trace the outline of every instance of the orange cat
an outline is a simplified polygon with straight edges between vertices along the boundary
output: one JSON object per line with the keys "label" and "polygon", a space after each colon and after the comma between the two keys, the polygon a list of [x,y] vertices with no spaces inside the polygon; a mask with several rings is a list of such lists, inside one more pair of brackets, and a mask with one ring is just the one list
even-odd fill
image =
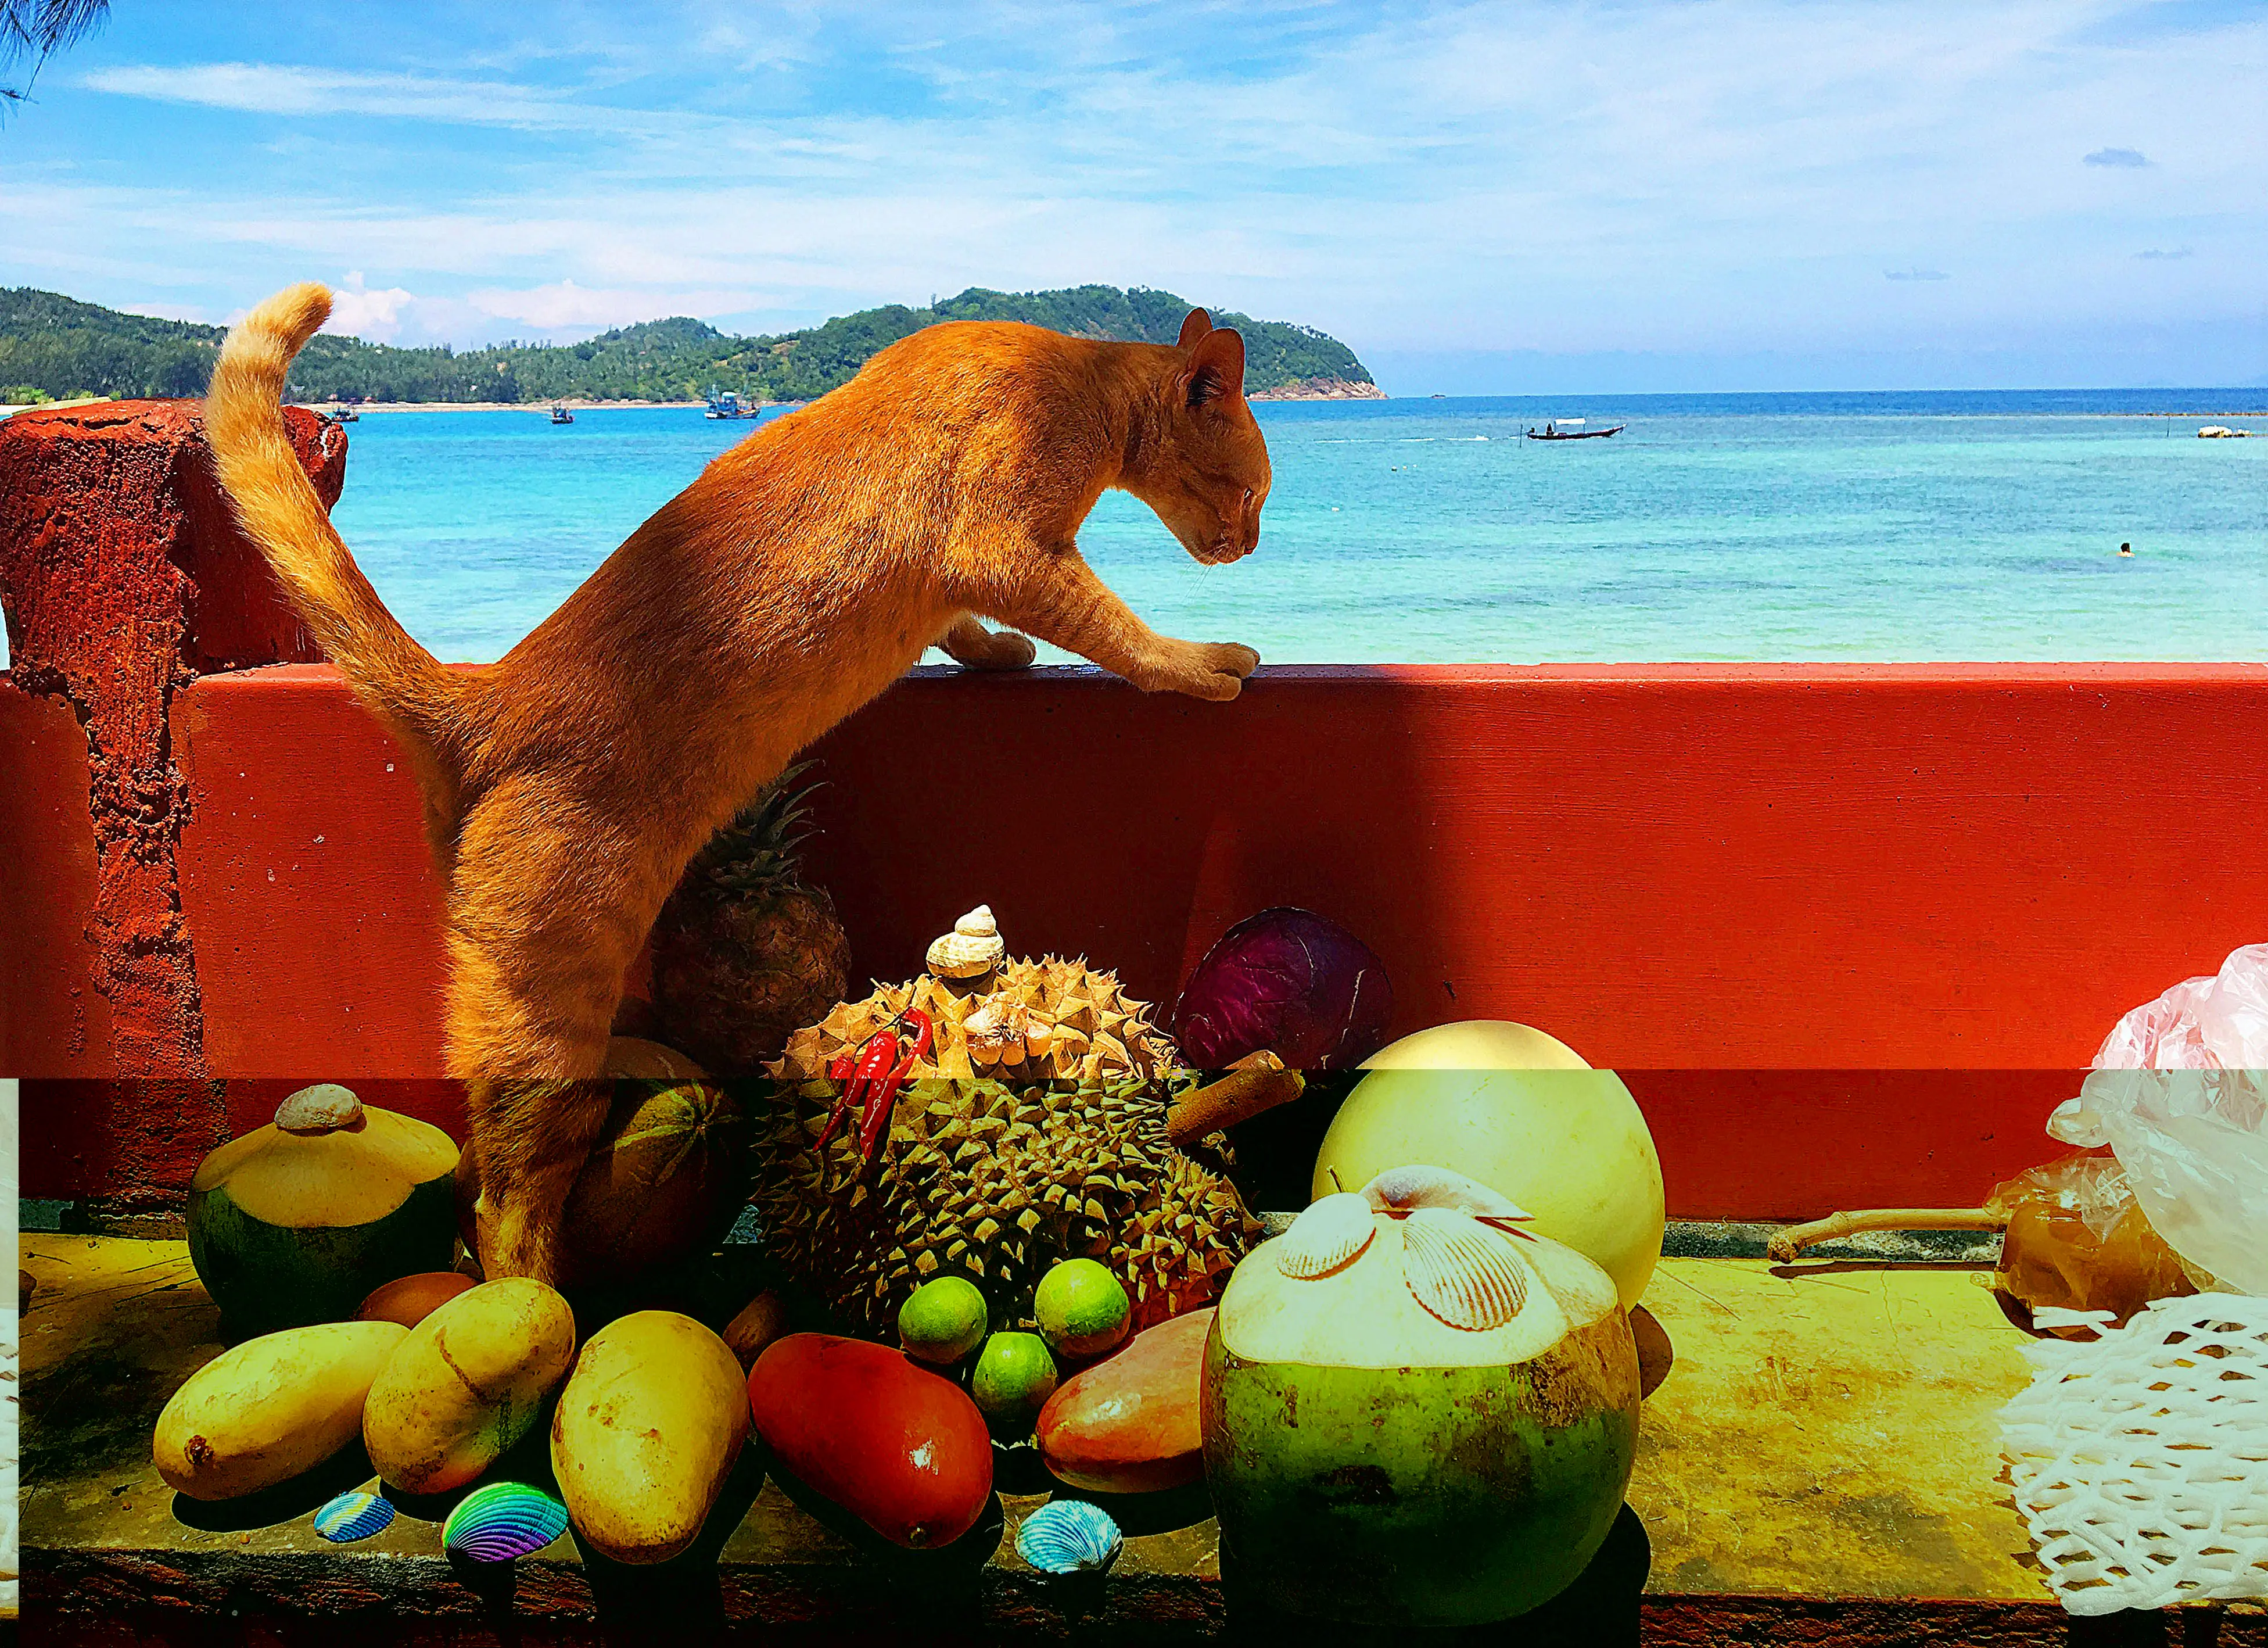
{"label": "orange cat", "polygon": [[1193,310],[1175,347],[1076,339],[1024,324],[954,323],[932,327],[880,352],[850,383],[739,443],[646,521],[543,624],[492,667],[445,670],[386,610],[330,523],[285,438],[277,400],[291,361],[330,312],[328,292],[306,284],[270,298],[229,334],[210,387],[205,424],[224,486],[324,650],[406,751],[424,797],[427,829],[447,884],[448,1066],[468,1085],[488,1275],[553,1276],[561,1208],[608,1109],[599,1075],[626,972],[690,855],[800,749],[895,680],[932,643],[971,668],[1018,668],[1035,655],[1024,635],[985,629],[985,617],[1090,659],[1145,689],[1229,700],[1258,661],[1251,648],[1160,637],[1110,592],[1078,553],[1074,535],[1106,487],[1142,498],[1199,562],[1224,564],[1252,551],[1271,476],[1263,440],[1242,395],[1243,341]]}

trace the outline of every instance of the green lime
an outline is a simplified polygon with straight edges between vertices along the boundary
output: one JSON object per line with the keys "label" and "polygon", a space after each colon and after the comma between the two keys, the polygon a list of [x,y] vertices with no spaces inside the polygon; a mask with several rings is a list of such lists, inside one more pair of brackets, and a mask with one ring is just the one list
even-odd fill
{"label": "green lime", "polygon": [[987,1304],[979,1288],[961,1277],[942,1277],[924,1282],[914,1290],[899,1312],[898,1330],[902,1348],[912,1356],[931,1363],[946,1364],[960,1360],[983,1341],[988,1325]]}
{"label": "green lime", "polygon": [[1035,1298],[1035,1313],[1042,1335],[1058,1354],[1075,1358],[1096,1356],[1116,1346],[1126,1334],[1131,1305],[1123,1286],[1106,1266],[1092,1259],[1075,1259],[1055,1265],[1041,1281]]}
{"label": "green lime", "polygon": [[1040,1411],[1057,1386],[1056,1362],[1039,1335],[1017,1331],[993,1334],[985,1342],[971,1378],[971,1394],[998,1437],[1011,1443],[1029,1437]]}

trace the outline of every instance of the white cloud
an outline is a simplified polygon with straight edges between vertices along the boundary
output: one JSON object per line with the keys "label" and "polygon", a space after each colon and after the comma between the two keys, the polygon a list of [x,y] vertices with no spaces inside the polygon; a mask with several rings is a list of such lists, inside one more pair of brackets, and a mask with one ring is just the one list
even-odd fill
{"label": "white cloud", "polygon": [[78,83],[88,89],[125,96],[283,116],[381,116],[464,123],[539,128],[589,127],[620,121],[628,112],[600,108],[507,82],[339,71],[306,66],[236,63],[180,65],[124,65],[90,71]]}
{"label": "white cloud", "polygon": [[[1196,300],[1318,324],[1363,348],[1630,351],[1890,347],[2018,326],[2139,323],[2136,247],[2193,248],[2153,270],[2146,303],[2225,316],[2247,301],[2268,215],[2256,86],[2268,77],[2268,21],[2102,44],[2087,33],[2129,11],[2124,0],[1815,5],[1787,0],[1699,0],[1692,4],[1446,4],[1382,12],[1288,4],[1266,11],[999,4],[874,11],[688,0],[666,33],[534,7],[520,30],[566,53],[468,52],[447,72],[382,74],[252,63],[106,70],[89,79],[109,92],[290,117],[309,149],[248,176],[223,139],[151,185],[56,175],[0,192],[39,196],[40,245],[0,255],[0,263],[94,271],[114,296],[193,286],[213,311],[304,276],[354,265],[372,273],[401,340],[599,329],[680,312],[768,327],[968,285],[1157,284]],[[2150,132],[2150,166],[2114,176],[2073,163],[2110,137]],[[210,196],[169,186],[182,174],[219,179]]]}
{"label": "white cloud", "polygon": [[375,342],[394,342],[418,300],[413,293],[401,287],[367,290],[361,271],[350,272],[341,285],[333,288],[332,314],[321,330],[328,333],[355,336]]}

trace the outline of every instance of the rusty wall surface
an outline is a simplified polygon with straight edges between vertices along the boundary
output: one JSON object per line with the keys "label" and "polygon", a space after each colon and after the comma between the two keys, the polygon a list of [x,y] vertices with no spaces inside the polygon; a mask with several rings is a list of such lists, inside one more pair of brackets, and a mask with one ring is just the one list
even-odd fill
{"label": "rusty wall surface", "polygon": [[[27,412],[0,424],[0,602],[9,625],[11,700],[0,721],[42,789],[7,803],[27,861],[55,868],[56,883],[21,889],[28,937],[11,943],[33,982],[21,1009],[0,1019],[0,1068],[29,1078],[100,1077],[57,1090],[33,1080],[24,1099],[28,1114],[56,1117],[33,1149],[77,1161],[89,1195],[124,1212],[170,1204],[202,1153],[226,1134],[222,1090],[209,1069],[195,943],[182,913],[175,852],[192,806],[172,735],[175,694],[205,673],[316,655],[255,549],[237,531],[214,478],[196,401],[138,401]],[[344,484],[344,432],[296,410],[286,426],[328,508]],[[85,817],[72,816],[78,772],[85,774]],[[84,746],[74,750],[58,707],[75,723]],[[78,947],[55,924],[77,920]]]}

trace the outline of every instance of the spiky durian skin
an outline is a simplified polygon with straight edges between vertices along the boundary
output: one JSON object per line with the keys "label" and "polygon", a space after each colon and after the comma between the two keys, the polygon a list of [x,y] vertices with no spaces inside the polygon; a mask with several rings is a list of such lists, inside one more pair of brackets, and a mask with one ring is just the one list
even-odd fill
{"label": "spiky durian skin", "polygon": [[1259,1229],[1226,1179],[1168,1142],[1164,1127],[1170,1091],[1159,1082],[1017,1083],[936,1079],[908,1083],[873,1164],[860,1170],[855,1138],[839,1129],[822,1156],[814,1147],[839,1086],[827,1081],[777,1083],[770,1124],[759,1140],[754,1198],[766,1243],[790,1277],[824,1300],[849,1328],[883,1338],[894,1331],[897,1311],[914,1287],[935,1275],[961,1275],[984,1291],[996,1327],[1028,1319],[1034,1288],[1049,1267],[1064,1258],[1094,1257],[1109,1265],[1127,1288],[1137,1329],[1212,1302]]}
{"label": "spiky durian skin", "polygon": [[[843,1002],[788,1038],[781,1058],[765,1066],[766,1075],[785,1082],[820,1079],[836,1058],[861,1047],[871,1035],[895,1024],[910,1008],[925,1012],[933,1023],[933,1046],[909,1072],[913,1078],[998,1079],[1023,1084],[1071,1079],[1094,1085],[1138,1077],[1163,1078],[1174,1074],[1179,1060],[1171,1043],[1149,1021],[1149,1005],[1125,995],[1114,972],[1091,968],[1086,961],[1048,956],[1037,961],[1010,958],[983,981],[949,982],[924,974],[904,985],[881,985],[860,1001]],[[1006,1059],[980,1054],[968,1038],[968,1020],[988,1002],[1012,1009],[1047,1030],[1050,1045],[1044,1053]]]}

